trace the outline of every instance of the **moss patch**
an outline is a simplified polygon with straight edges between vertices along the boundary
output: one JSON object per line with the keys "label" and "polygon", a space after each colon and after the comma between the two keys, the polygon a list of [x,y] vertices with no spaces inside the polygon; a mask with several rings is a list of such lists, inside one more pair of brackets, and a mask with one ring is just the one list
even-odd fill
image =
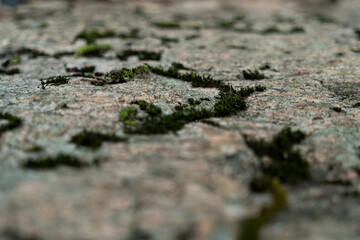
{"label": "moss patch", "polygon": [[253,140],[246,137],[245,139],[247,144],[254,152],[257,156],[262,157],[266,156],[270,157],[271,161],[270,163],[261,162],[261,174],[253,179],[250,185],[251,189],[256,192],[260,192],[265,191],[268,187],[271,179],[278,178],[282,183],[291,184],[297,183],[302,181],[306,181],[311,179],[309,164],[301,155],[299,151],[293,150],[293,146],[302,142],[306,136],[302,131],[293,131],[289,128],[285,128],[273,137],[272,141],[268,142],[264,140]]}
{"label": "moss patch", "polygon": [[126,139],[118,137],[114,135],[98,133],[99,132],[92,132],[84,130],[84,131],[80,133],[75,135],[71,138],[70,142],[75,144],[78,146],[88,147],[94,149],[94,150],[100,148],[103,142],[118,142],[125,141]]}
{"label": "moss patch", "polygon": [[49,85],[57,86],[61,85],[66,84],[68,83],[70,78],[66,76],[53,76],[55,77],[50,77],[46,79],[40,79],[42,87],[44,90],[46,86]]}
{"label": "moss patch", "polygon": [[27,169],[38,170],[42,170],[53,169],[62,166],[70,167],[75,168],[83,168],[88,166],[91,164],[82,161],[76,157],[62,153],[58,154],[59,155],[35,159],[29,159],[25,161],[22,165],[23,168]]}
{"label": "moss patch", "polygon": [[11,75],[19,74],[20,73],[20,69],[19,68],[3,69],[0,68],[0,74]]}
{"label": "moss patch", "polygon": [[7,131],[12,130],[21,126],[22,125],[22,121],[20,118],[9,113],[0,113],[0,119],[7,120],[7,123],[3,125],[0,125],[0,137],[1,135],[1,134]]}
{"label": "moss patch", "polygon": [[242,72],[245,79],[250,80],[260,80],[265,78],[265,75],[261,73],[257,70],[251,71],[253,70],[248,69],[247,70],[243,70]]}
{"label": "moss patch", "polygon": [[91,43],[85,46],[78,48],[74,54],[75,57],[87,56],[88,57],[100,57],[104,54],[103,53],[111,49],[111,46],[108,44],[97,44]]}
{"label": "moss patch", "polygon": [[77,39],[84,39],[88,44],[95,43],[96,39],[100,38],[104,38],[115,37],[116,35],[116,33],[114,31],[110,30],[101,31],[97,30],[85,30],[81,32],[74,38]]}
{"label": "moss patch", "polygon": [[[159,67],[150,67],[150,71],[161,76],[170,77],[189,82],[195,87],[215,88],[219,89],[220,93],[218,97],[218,101],[215,104],[213,110],[199,107],[195,99],[190,100],[188,101],[195,104],[190,107],[176,106],[172,114],[164,115],[160,108],[151,103],[142,100],[133,102],[133,104],[139,105],[141,110],[145,111],[149,116],[145,119],[138,119],[140,123],[135,126],[125,126],[125,132],[133,134],[163,134],[171,131],[175,132],[181,129],[186,124],[192,122],[201,120],[212,117],[222,117],[229,116],[240,110],[244,110],[246,107],[246,103],[245,98],[256,91],[256,88],[252,87],[242,88],[237,91],[231,86],[226,84],[222,81],[213,79],[210,75],[200,75],[194,72],[188,73],[180,73],[178,69],[174,66],[166,70]],[[264,90],[266,87],[259,87],[258,89]]]}

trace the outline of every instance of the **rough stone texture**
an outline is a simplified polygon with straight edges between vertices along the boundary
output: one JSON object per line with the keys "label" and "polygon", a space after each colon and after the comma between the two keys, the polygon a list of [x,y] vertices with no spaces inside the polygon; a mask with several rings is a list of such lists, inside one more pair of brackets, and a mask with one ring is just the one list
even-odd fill
{"label": "rough stone texture", "polygon": [[[309,135],[298,148],[311,164],[313,182],[288,187],[290,209],[282,213],[262,230],[262,240],[292,239],[296,240],[343,239],[360,239],[359,173],[360,165],[360,109],[352,106],[360,100],[360,79],[359,54],[352,50],[360,49],[360,40],[353,29],[360,28],[360,1],[346,0],[333,4],[322,1],[259,0],[159,1],[129,1],[29,1],[16,9],[0,8],[0,63],[7,59],[7,53],[23,47],[34,48],[51,55],[57,52],[73,51],[86,43],[81,40],[73,41],[75,36],[84,29],[112,29],[118,32],[128,32],[133,28],[139,28],[142,39],[101,38],[98,43],[110,43],[113,49],[102,58],[77,58],[70,56],[56,58],[49,56],[34,58],[23,56],[18,66],[23,73],[14,76],[0,75],[0,110],[20,117],[25,121],[21,127],[3,134],[0,139],[0,239],[30,239],[31,235],[43,239],[86,239],[227,240],[234,239],[243,219],[259,211],[270,199],[268,194],[253,194],[248,189],[248,184],[258,165],[258,159],[245,143],[243,135],[269,139],[286,125],[304,131]],[[254,94],[248,98],[248,109],[231,117],[214,119],[222,127],[215,127],[200,122],[190,123],[176,133],[149,136],[131,135],[128,142],[106,143],[98,150],[94,151],[69,143],[70,137],[84,129],[124,135],[123,126],[118,117],[119,110],[134,100],[142,99],[155,103],[169,114],[178,102],[186,103],[188,98],[208,97],[212,100],[203,106],[212,107],[218,90],[192,87],[186,83],[153,75],[116,85],[96,86],[72,77],[68,85],[41,87],[40,79],[66,73],[65,67],[94,65],[103,72],[122,67],[135,67],[141,63],[135,56],[121,62],[115,58],[117,52],[128,48],[163,52],[162,60],[147,63],[168,67],[173,62],[180,62],[204,74],[210,74],[238,88],[255,85],[254,81],[244,79],[241,73],[243,69],[257,69],[267,63],[271,68],[263,71],[267,78],[255,82],[267,86],[267,91]],[[54,155],[61,152],[73,154],[90,163],[96,158],[103,160],[99,167],[91,167],[81,170],[64,167],[45,171],[26,170],[20,166],[27,158]],[[287,31],[294,26],[302,26],[306,32],[289,34],[278,33],[266,34],[234,30],[244,28],[250,24],[257,32],[276,25],[281,31]],[[180,18],[182,29],[159,29],[150,23],[157,21],[171,21]],[[233,19],[244,15],[229,29],[219,27],[219,22]],[[176,38],[180,42],[161,44],[160,37]],[[326,184],[325,181],[352,182],[350,186]],[[44,149],[36,153],[28,152],[35,145]],[[133,237],[142,232],[146,238]],[[341,107],[341,112],[333,111],[333,107]],[[321,19],[321,14],[329,17],[327,21]]]}

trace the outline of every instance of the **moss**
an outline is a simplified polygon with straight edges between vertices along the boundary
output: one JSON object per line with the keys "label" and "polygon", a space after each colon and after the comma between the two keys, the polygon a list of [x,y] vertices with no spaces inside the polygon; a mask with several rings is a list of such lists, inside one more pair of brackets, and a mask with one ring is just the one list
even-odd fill
{"label": "moss", "polygon": [[75,144],[79,146],[88,147],[94,149],[94,150],[100,148],[103,142],[116,142],[125,141],[125,139],[123,138],[118,137],[114,135],[98,133],[99,132],[92,132],[84,130],[84,131],[80,133],[75,135],[71,138],[70,142]]}
{"label": "moss", "polygon": [[252,217],[247,218],[242,224],[242,228],[238,235],[237,240],[259,240],[260,238],[261,229],[272,220],[276,217],[277,214],[287,209],[288,205],[288,201],[286,192],[284,188],[278,180],[275,178],[270,181],[270,191],[272,198],[272,202],[270,206],[264,206],[261,211],[261,212]]}
{"label": "moss", "polygon": [[351,51],[355,53],[360,53],[360,48],[356,49],[352,48]]}
{"label": "moss", "polygon": [[359,41],[360,39],[360,28],[355,28],[354,31],[355,34]]}
{"label": "moss", "polygon": [[233,27],[236,22],[237,21],[231,20],[221,20],[223,21],[219,21],[217,24],[217,27],[224,29],[229,29]]}
{"label": "moss", "polygon": [[332,107],[331,109],[334,111],[339,113],[342,112],[342,108],[338,107]]}
{"label": "moss", "polygon": [[139,105],[140,109],[144,111],[151,117],[159,117],[162,113],[162,112],[161,108],[151,103],[149,103],[143,100],[138,100],[131,103]]}
{"label": "moss", "polygon": [[200,105],[201,104],[201,100],[196,100],[192,98],[189,98],[188,101],[189,105],[193,106]]}
{"label": "moss", "polygon": [[[175,67],[180,66],[176,64],[167,70],[160,67],[149,67],[149,71],[162,76],[174,78],[191,83],[194,87],[217,88],[219,91],[218,101],[214,105],[213,110],[202,108],[194,108],[194,106],[199,104],[198,100],[190,99],[189,102],[192,106],[188,108],[183,106],[176,106],[174,111],[172,114],[164,115],[159,107],[141,100],[132,103],[139,105],[140,109],[148,113],[148,117],[145,119],[139,119],[139,123],[135,127],[128,124],[125,125],[125,132],[132,134],[163,134],[169,132],[175,132],[181,129],[186,124],[191,122],[198,121],[212,117],[223,117],[232,115],[238,111],[246,109],[246,103],[245,98],[257,91],[256,88],[252,87],[242,88],[237,91],[231,86],[226,84],[222,81],[213,79],[210,75],[200,75],[194,72],[181,74],[178,68]],[[266,88],[265,87],[259,86],[258,89],[262,91]]]}
{"label": "moss", "polygon": [[211,126],[218,127],[222,127],[220,124],[213,121],[212,120],[204,119],[205,120],[201,120],[201,122],[207,124]]}
{"label": "moss", "polygon": [[328,24],[333,23],[337,23],[337,20],[331,17],[321,14],[318,14],[314,15],[314,18],[321,23]]}
{"label": "moss", "polygon": [[186,40],[188,41],[200,38],[202,36],[198,34],[191,34],[193,35],[186,36],[185,39]]}
{"label": "moss", "polygon": [[103,53],[111,49],[111,46],[108,44],[97,44],[91,43],[89,44],[79,48],[74,54],[75,57],[88,56],[92,56],[101,57]]}
{"label": "moss", "polygon": [[358,102],[354,104],[353,107],[356,108],[360,108],[360,102]]}
{"label": "moss", "polygon": [[151,71],[150,70],[149,65],[145,64],[144,65],[136,67],[132,69],[124,68],[116,70],[113,70],[111,71],[105,75],[105,79],[107,79],[107,83],[114,84],[119,83],[123,83],[127,82],[127,80],[135,78],[137,76],[147,74]]}
{"label": "moss", "polygon": [[57,76],[53,77],[50,77],[46,79],[42,79],[40,80],[41,82],[42,88],[45,89],[45,86],[50,85],[57,86],[61,85],[66,84],[69,82],[69,77],[65,76]]}
{"label": "moss", "polygon": [[176,38],[164,37],[160,37],[161,43],[162,45],[166,45],[170,43],[178,43],[179,41],[180,40]]}
{"label": "moss", "polygon": [[48,56],[50,55],[42,51],[35,49],[24,47],[16,51],[16,55],[20,55],[19,56],[23,55],[27,55],[31,58],[35,58],[43,56]]}
{"label": "moss", "polygon": [[242,72],[245,79],[252,80],[260,80],[265,78],[265,75],[261,73],[257,70],[251,71],[253,70],[248,69],[247,70],[243,70]]}
{"label": "moss", "polygon": [[160,52],[149,51],[139,50],[126,50],[116,56],[121,60],[125,61],[131,56],[136,56],[140,59],[138,60],[152,60],[159,61],[161,58],[162,53]]}
{"label": "moss", "polygon": [[281,33],[281,32],[277,26],[271,26],[261,31],[262,34],[270,34],[277,33]]}
{"label": "moss", "polygon": [[16,68],[6,69],[1,69],[0,67],[0,74],[13,75],[18,74],[20,73],[20,69]]}
{"label": "moss", "polygon": [[172,29],[177,29],[181,28],[181,25],[177,22],[152,22],[153,25],[159,28]]}
{"label": "moss", "polygon": [[295,26],[291,28],[288,33],[292,34],[297,33],[304,33],[305,31],[305,29],[301,26]]}
{"label": "moss", "polygon": [[266,87],[261,85],[256,85],[255,88],[256,91],[261,92],[265,91],[266,89]]}
{"label": "moss", "polygon": [[43,149],[41,146],[35,145],[34,146],[26,150],[28,152],[41,152]]}
{"label": "moss", "polygon": [[191,69],[186,67],[181,63],[177,62],[173,62],[172,64],[172,68],[174,68],[180,70],[191,70]]}
{"label": "moss", "polygon": [[125,122],[130,121],[134,121],[137,114],[137,109],[134,107],[125,107],[127,108],[123,108],[120,112],[119,115],[120,121]]}
{"label": "moss", "polygon": [[26,169],[39,170],[43,170],[52,169],[56,168],[60,166],[65,166],[75,168],[81,168],[89,166],[89,163],[84,162],[77,158],[77,157],[69,155],[62,153],[59,154],[55,156],[50,156],[42,158],[36,159],[29,159],[25,161],[22,165],[22,167]]}
{"label": "moss", "polygon": [[[265,163],[261,162],[261,175],[262,181],[266,182],[268,179],[277,178],[283,183],[292,184],[300,182],[310,180],[311,178],[309,167],[309,163],[302,157],[299,151],[293,150],[293,145],[298,144],[305,139],[306,135],[300,131],[293,131],[289,128],[285,128],[278,133],[278,134],[274,136],[271,142],[267,142],[264,140],[251,140],[246,137],[246,143],[254,152],[259,157],[267,156],[271,158],[271,163]],[[253,186],[257,185],[258,179],[253,179]],[[253,190],[257,191],[259,190],[254,188]]]}
{"label": "moss", "polygon": [[1,112],[0,115],[0,119],[5,120],[7,120],[7,123],[5,124],[0,125],[0,137],[1,135],[1,134],[7,131],[12,130],[21,126],[22,125],[22,121],[20,118],[9,113],[5,113]]}
{"label": "moss", "polygon": [[85,30],[81,32],[74,38],[77,39],[84,39],[88,44],[95,43],[96,39],[100,38],[104,38],[115,37],[116,35],[116,33],[114,31],[110,30],[101,31],[97,30]]}

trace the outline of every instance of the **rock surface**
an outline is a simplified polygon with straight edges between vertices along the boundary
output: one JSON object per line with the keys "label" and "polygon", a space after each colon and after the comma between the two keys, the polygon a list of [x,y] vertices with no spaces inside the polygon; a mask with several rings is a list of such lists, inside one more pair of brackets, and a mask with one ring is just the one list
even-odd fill
{"label": "rock surface", "polygon": [[[309,163],[313,178],[310,182],[287,187],[290,208],[281,213],[262,230],[260,239],[269,240],[288,239],[296,240],[341,239],[354,240],[360,238],[360,180],[360,103],[360,44],[360,2],[356,0],[344,0],[335,4],[319,1],[260,0],[128,1],[30,1],[13,9],[2,7],[0,11],[0,63],[4,63],[25,48],[39,51],[43,56],[35,56],[25,53],[19,55],[21,60],[8,68],[18,67],[22,73],[14,75],[0,74],[0,112],[13,114],[23,120],[21,127],[0,134],[0,239],[52,239],[201,240],[235,240],[244,219],[255,214],[270,201],[269,194],[255,194],[248,189],[249,182],[259,166],[259,159],[246,144],[244,135],[259,139],[269,139],[286,126],[301,130],[307,134],[306,140],[297,147]],[[267,87],[266,91],[251,95],[247,100],[248,108],[230,117],[210,119],[220,126],[197,122],[190,123],[176,133],[153,135],[131,135],[124,133],[124,125],[119,120],[119,111],[135,100],[145,100],[160,106],[165,113],[171,113],[178,103],[186,104],[188,98],[209,98],[201,106],[212,107],[218,93],[217,89],[194,88],[188,83],[151,74],[120,84],[95,86],[79,77],[71,77],[68,84],[42,87],[40,79],[67,74],[66,67],[96,66],[96,71],[107,72],[115,68],[134,67],[144,63],[168,68],[174,62],[180,62],[202,74],[209,74],[237,88],[260,84]],[[83,30],[112,30],[118,33],[129,33],[134,28],[139,29],[139,39],[115,38],[98,39],[97,43],[111,44],[112,49],[100,57],[74,57],[72,53],[86,42],[74,37]],[[22,168],[26,159],[53,156],[59,153],[71,154],[90,164],[100,158],[100,164],[81,169],[62,167],[39,171]],[[105,143],[97,151],[69,143],[71,137],[85,129],[128,137],[128,142]],[[160,60],[141,61],[135,55],[122,62],[115,55],[126,49],[131,49],[163,52]],[[261,80],[245,80],[241,72],[246,69],[259,69],[266,77]],[[158,23],[179,23],[180,27],[159,28]],[[58,57],[55,53],[69,53]],[[5,125],[7,120],[1,120],[0,124]]]}

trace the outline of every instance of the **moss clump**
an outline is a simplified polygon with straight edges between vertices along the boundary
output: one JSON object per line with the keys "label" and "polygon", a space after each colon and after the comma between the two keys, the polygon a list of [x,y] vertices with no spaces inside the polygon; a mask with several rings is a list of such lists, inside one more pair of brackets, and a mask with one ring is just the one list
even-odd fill
{"label": "moss clump", "polygon": [[139,66],[132,69],[124,68],[117,70],[113,70],[106,74],[105,77],[107,83],[112,84],[121,83],[125,83],[127,80],[135,78],[137,76],[147,74],[150,72],[150,68],[146,63],[145,65]]}
{"label": "moss clump", "polygon": [[281,32],[277,26],[271,26],[261,31],[262,34],[268,34],[281,33]]}
{"label": "moss clump", "polygon": [[[174,112],[168,115],[164,115],[159,107],[156,106],[151,103],[148,103],[142,100],[133,102],[133,104],[139,105],[140,109],[148,113],[148,117],[145,119],[140,119],[138,124],[134,127],[127,124],[125,128],[126,133],[139,134],[162,134],[171,131],[175,132],[181,129],[187,123],[201,120],[212,117],[220,117],[229,116],[240,110],[244,110],[246,107],[245,97],[246,98],[257,90],[253,87],[242,88],[237,91],[231,86],[226,84],[222,81],[213,79],[210,75],[206,76],[202,76],[194,72],[181,74],[176,66],[178,65],[175,65],[167,70],[159,67],[148,67],[151,72],[162,76],[174,78],[191,83],[195,87],[217,88],[220,91],[218,99],[219,99],[215,104],[213,110],[202,108],[197,108],[193,107],[200,103],[199,100],[190,99],[189,102],[192,106],[188,108],[184,108],[183,106],[176,106]],[[258,89],[262,91],[266,88],[259,85]]]}
{"label": "moss clump", "polygon": [[267,156],[271,158],[271,162],[267,163],[261,162],[261,176],[254,178],[251,184],[252,190],[257,191],[265,191],[271,178],[278,178],[283,183],[291,184],[303,181],[310,180],[311,178],[309,167],[309,163],[302,157],[299,151],[293,150],[293,145],[298,144],[305,139],[306,135],[300,131],[293,131],[289,128],[285,128],[278,133],[278,134],[274,136],[271,142],[267,142],[264,140],[251,140],[246,137],[246,143],[254,152],[254,153],[260,157]]}
{"label": "moss clump", "polygon": [[355,53],[360,53],[360,48],[356,49],[352,48],[351,51]]}
{"label": "moss clump", "polygon": [[191,69],[186,67],[181,63],[177,62],[173,62],[172,64],[172,68],[174,68],[180,70],[193,70]]}
{"label": "moss clump", "polygon": [[245,79],[250,80],[260,80],[265,78],[265,75],[261,73],[257,70],[251,71],[253,70],[248,69],[247,70],[243,70],[242,72]]}
{"label": "moss clump", "polygon": [[334,111],[339,113],[342,112],[342,108],[338,107],[332,107],[331,109]]}
{"label": "moss clump", "polygon": [[292,34],[297,33],[304,33],[305,31],[305,29],[301,26],[295,26],[291,28],[288,33]]}
{"label": "moss clump", "polygon": [[70,142],[75,144],[79,146],[88,147],[94,149],[94,150],[100,148],[103,142],[116,142],[125,141],[125,139],[123,138],[118,137],[114,135],[104,134],[96,132],[92,132],[84,130],[84,131],[80,133],[75,135],[71,138]]}
{"label": "moss clump", "polygon": [[288,201],[286,192],[284,188],[278,180],[275,178],[270,181],[270,191],[272,198],[272,204],[269,206],[264,206],[259,214],[255,216],[247,218],[243,223],[241,230],[237,238],[239,240],[259,240],[261,229],[273,219],[274,219],[277,214],[285,210],[288,206]]}
{"label": "moss clump", "polygon": [[139,105],[140,109],[144,111],[151,117],[157,117],[161,115],[162,113],[162,112],[161,108],[151,103],[149,103],[143,100],[138,100],[131,103]]}
{"label": "moss clump", "polygon": [[150,60],[159,61],[161,58],[161,52],[148,51],[142,50],[126,50],[116,56],[121,60],[125,61],[131,56],[136,56],[140,59],[138,60]]}
{"label": "moss clump", "polygon": [[3,69],[0,68],[0,74],[13,75],[18,74],[20,73],[20,69],[19,68]]}
{"label": "moss clump", "polygon": [[23,168],[37,170],[43,170],[52,169],[56,168],[60,166],[65,166],[75,168],[81,168],[89,166],[89,163],[84,162],[77,158],[77,157],[69,155],[62,153],[59,154],[55,156],[36,159],[29,159],[25,161],[22,165]]}
{"label": "moss clump", "polygon": [[162,45],[166,45],[170,43],[178,43],[179,41],[180,40],[176,38],[164,37],[160,37],[161,43]]}
{"label": "moss clump", "polygon": [[81,32],[74,38],[77,39],[84,39],[88,44],[95,43],[96,39],[100,38],[104,38],[115,37],[116,35],[116,33],[114,31],[110,30],[101,31],[95,30],[85,30]]}
{"label": "moss clump", "polygon": [[355,34],[359,41],[360,39],[360,28],[355,28],[354,31]]}
{"label": "moss clump", "polygon": [[193,106],[200,105],[201,104],[201,100],[196,100],[192,98],[189,98],[188,101],[189,105]]}
{"label": "moss clump", "polygon": [[175,22],[152,22],[153,25],[159,28],[175,29],[177,29],[181,28],[181,25],[179,23]]}
{"label": "moss clump", "polygon": [[360,108],[360,102],[358,102],[354,104],[353,107],[356,108]]}
{"label": "moss clump", "polygon": [[53,77],[50,77],[46,79],[42,79],[40,80],[41,82],[42,88],[45,89],[45,86],[50,85],[57,86],[61,85],[66,84],[69,82],[69,77],[65,76],[57,76]]}
{"label": "moss clump", "polygon": [[0,119],[7,120],[7,123],[3,125],[0,125],[0,137],[1,135],[1,134],[7,131],[12,130],[16,128],[21,126],[22,125],[22,121],[20,118],[9,113],[5,113],[1,112],[0,115]]}
{"label": "moss clump", "polygon": [[91,43],[82,47],[81,47],[74,53],[75,57],[87,56],[90,57],[101,57],[103,53],[111,49],[111,46],[108,44],[99,44]]}
{"label": "moss clump", "polygon": [[129,106],[131,107],[126,107],[121,110],[119,114],[119,117],[120,121],[127,125],[132,126],[136,125],[138,123],[137,119],[136,121],[137,109],[134,107]]}

